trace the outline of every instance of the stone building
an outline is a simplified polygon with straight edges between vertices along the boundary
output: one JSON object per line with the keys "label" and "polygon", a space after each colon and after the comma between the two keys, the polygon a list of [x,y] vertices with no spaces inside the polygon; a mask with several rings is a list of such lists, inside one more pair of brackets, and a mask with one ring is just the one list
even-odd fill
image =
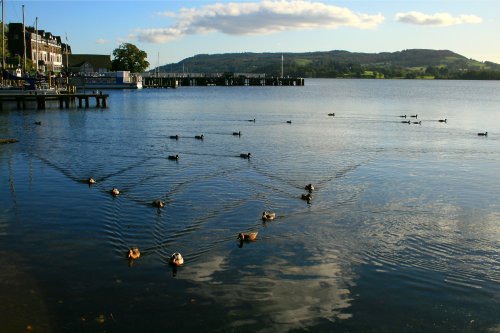
{"label": "stone building", "polygon": [[24,47],[26,47],[26,57],[27,61],[31,61],[34,65],[38,64],[38,71],[43,73],[48,72],[61,72],[63,69],[63,58],[67,54],[71,54],[71,49],[69,45],[62,42],[61,37],[42,30],[37,31],[32,27],[25,26],[25,44],[23,41],[23,23],[9,23],[7,36],[8,42],[8,48],[12,57],[19,57],[21,65],[24,52]]}

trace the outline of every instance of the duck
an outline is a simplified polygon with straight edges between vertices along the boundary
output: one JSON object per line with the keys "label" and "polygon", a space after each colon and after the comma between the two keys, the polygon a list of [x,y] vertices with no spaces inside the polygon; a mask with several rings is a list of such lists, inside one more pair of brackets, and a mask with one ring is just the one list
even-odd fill
{"label": "duck", "polygon": [[481,136],[487,136],[488,132],[483,132],[485,133],[479,133],[476,135]]}
{"label": "duck", "polygon": [[178,140],[179,138],[179,136],[177,135],[173,135],[175,136],[170,136],[170,139],[173,139]]}
{"label": "duck", "polygon": [[329,113],[328,116],[333,116],[331,117],[335,116],[335,113]]}
{"label": "duck", "polygon": [[139,258],[140,256],[140,251],[138,247],[133,247],[129,249],[128,256],[129,259],[133,259],[134,260]]}
{"label": "duck", "polygon": [[307,184],[305,187],[305,189],[309,191],[310,192],[314,191],[315,189],[314,185],[312,184]]}
{"label": "duck", "polygon": [[401,123],[403,123],[410,124],[410,120],[406,121],[401,121]]}
{"label": "duck", "polygon": [[276,213],[274,212],[268,211],[264,211],[262,214],[262,220],[274,220],[276,216]]}
{"label": "duck", "polygon": [[120,192],[117,188],[113,188],[111,191],[111,194],[115,196],[117,196],[121,193]]}
{"label": "duck", "polygon": [[256,121],[255,117],[254,119],[250,119],[247,121],[252,122],[256,122]]}
{"label": "duck", "polygon": [[87,183],[90,184],[95,184],[96,182],[96,180],[91,177],[90,176],[87,180]]}
{"label": "duck", "polygon": [[172,160],[179,160],[179,155],[174,155],[176,156],[172,155],[171,155],[167,157],[169,158],[167,159]]}
{"label": "duck", "polygon": [[418,115],[416,114],[414,115],[410,115],[410,117],[414,118],[418,118]]}
{"label": "duck", "polygon": [[248,154],[240,154],[240,157],[246,159],[250,159],[251,155],[251,153],[246,153]]}
{"label": "duck", "polygon": [[34,124],[37,125],[41,125],[41,121],[35,121]]}
{"label": "duck", "polygon": [[438,122],[442,122],[447,123],[447,119],[439,119]]}
{"label": "duck", "polygon": [[400,115],[399,117],[404,118],[408,117],[405,115]]}
{"label": "duck", "polygon": [[152,203],[153,206],[159,208],[163,208],[165,205],[164,201],[157,199],[159,200],[154,200]]}
{"label": "duck", "polygon": [[174,266],[179,266],[183,265],[184,261],[184,260],[181,254],[177,252],[175,253],[173,253],[170,258],[169,263]]}
{"label": "duck", "polygon": [[201,135],[197,135],[196,134],[195,139],[202,140],[203,140],[204,137],[202,133]]}
{"label": "duck", "polygon": [[238,239],[240,242],[247,241],[255,241],[257,237],[258,233],[259,232],[252,232],[248,233],[239,233],[238,235]]}
{"label": "duck", "polygon": [[301,195],[301,199],[304,200],[308,201],[312,200],[312,194],[310,193],[306,193],[308,194],[303,194]]}
{"label": "duck", "polygon": [[417,124],[421,125],[421,121],[417,121],[413,122],[413,124]]}
{"label": "duck", "polygon": [[239,132],[233,132],[233,135],[236,136],[241,136],[241,131],[237,131]]}
{"label": "duck", "polygon": [[292,122],[293,121],[289,120],[285,122],[288,124],[291,124]]}

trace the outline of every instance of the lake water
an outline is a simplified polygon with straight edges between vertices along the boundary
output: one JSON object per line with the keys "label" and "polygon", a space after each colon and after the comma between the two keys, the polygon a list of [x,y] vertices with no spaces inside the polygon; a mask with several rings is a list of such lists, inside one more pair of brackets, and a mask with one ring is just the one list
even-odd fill
{"label": "lake water", "polygon": [[[108,108],[59,110],[56,105],[43,111],[5,109],[0,112],[0,138],[18,138],[20,143],[0,145],[0,332],[9,332],[305,332],[500,332],[500,82],[385,80],[306,80],[304,87],[184,87],[174,90],[109,91]],[[238,232],[258,231],[257,241],[241,244],[236,240]],[[172,252],[181,252],[186,263],[176,270],[167,263]],[[317,187],[309,204],[300,198],[309,182]],[[139,246],[142,256],[131,263],[125,257],[131,246]],[[276,220],[263,222],[260,216],[265,209],[276,212]],[[166,201],[163,210],[150,205],[155,198]],[[122,192],[117,198],[109,194],[114,186]],[[91,176],[98,182],[91,187],[84,181]],[[402,120],[421,121],[421,124],[402,124]],[[249,161],[238,155],[250,152]],[[179,154],[178,162],[166,157]],[[204,140],[196,140],[194,136],[204,134]],[[488,137],[476,135],[488,130]]]}

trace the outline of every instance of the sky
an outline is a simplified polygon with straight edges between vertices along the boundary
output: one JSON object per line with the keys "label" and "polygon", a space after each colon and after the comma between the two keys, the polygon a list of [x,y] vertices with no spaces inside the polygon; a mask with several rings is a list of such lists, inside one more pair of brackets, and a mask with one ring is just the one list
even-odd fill
{"label": "sky", "polygon": [[130,43],[147,52],[151,68],[169,63],[175,63],[197,54],[208,54],[254,52],[306,52],[340,50],[355,52],[391,52],[416,48],[450,50],[474,60],[500,62],[500,0],[294,0],[219,0],[185,1],[169,0],[144,1],[134,0],[92,0],[82,1],[72,0],[56,1],[34,0],[21,1],[7,0],[4,4],[4,19],[6,23],[23,21],[23,4],[25,24],[33,27],[38,16],[38,28],[60,36],[69,43],[74,54],[110,54],[123,43]]}

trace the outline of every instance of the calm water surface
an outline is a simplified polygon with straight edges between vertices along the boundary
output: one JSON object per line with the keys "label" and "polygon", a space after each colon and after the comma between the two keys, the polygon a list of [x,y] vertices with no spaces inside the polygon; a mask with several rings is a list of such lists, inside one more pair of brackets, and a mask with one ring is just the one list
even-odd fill
{"label": "calm water surface", "polygon": [[[107,109],[4,110],[0,112],[0,138],[19,138],[19,143],[0,146],[0,332],[156,332],[500,332],[500,82],[353,80],[307,80],[304,87],[184,87],[174,90],[110,91]],[[241,231],[258,231],[258,241],[240,245],[235,238]],[[175,271],[167,263],[172,252],[182,252],[186,264]],[[130,263],[124,255],[131,245],[141,248],[141,258]],[[317,185],[310,204],[300,199],[308,182]],[[263,210],[275,210],[277,219],[263,223],[260,218]],[[421,124],[401,124],[404,115],[417,115]],[[151,206],[155,198],[167,202],[162,210]],[[114,199],[108,192],[115,186],[123,193]],[[84,180],[92,175],[98,183],[89,187]],[[252,152],[250,161],[239,157],[240,153]],[[167,156],[179,154],[179,161],[167,160]],[[478,137],[477,132],[489,131],[487,137]],[[193,138],[203,133],[204,141]],[[177,133],[179,141],[168,138]],[[241,137],[231,134],[241,130]]]}

